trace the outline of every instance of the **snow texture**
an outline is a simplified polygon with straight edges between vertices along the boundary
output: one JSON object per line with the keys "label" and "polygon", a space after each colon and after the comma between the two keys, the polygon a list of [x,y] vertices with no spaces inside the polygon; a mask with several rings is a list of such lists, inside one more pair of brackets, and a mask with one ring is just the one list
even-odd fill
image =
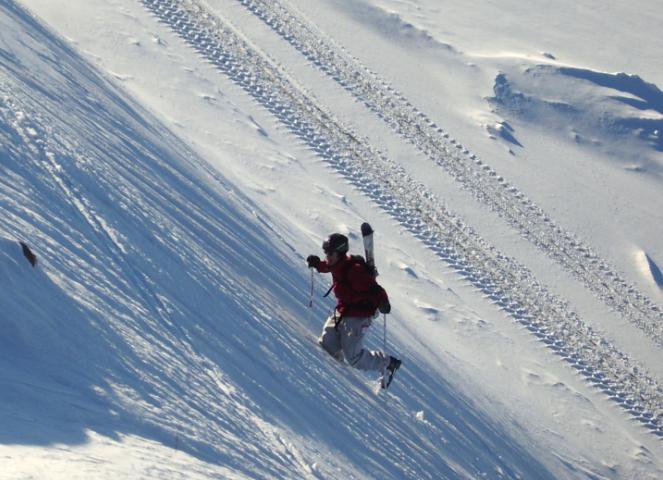
{"label": "snow texture", "polygon": [[[126,46],[143,50],[143,28],[174,62],[173,45],[227,83],[196,95],[203,104],[230,104],[223,121],[237,122],[240,94],[256,106],[243,120],[249,134],[234,142],[277,144],[279,138],[298,139],[327,173],[292,213],[288,202],[270,206],[271,191],[294,191],[295,174],[269,183],[230,170],[234,160],[210,162],[191,129],[123,90],[141,71],[113,71],[82,42],[64,39],[13,0],[0,0],[0,279],[0,477],[5,478],[509,478],[658,478],[663,470],[659,454],[663,430],[663,392],[659,373],[614,332],[624,331],[651,344],[656,357],[663,346],[662,312],[655,300],[586,238],[572,232],[559,211],[546,211],[502,172],[452,137],[453,122],[443,128],[387,80],[285,1],[237,0],[232,16],[227,2],[208,0],[111,0],[126,23]],[[485,131],[517,152],[529,149],[531,136],[523,124],[569,136],[577,148],[590,148],[617,163],[627,161],[659,181],[663,102],[660,89],[639,76],[565,65],[547,49],[532,66],[505,63],[488,78],[493,92],[482,101],[493,109]],[[326,356],[315,340],[330,305],[317,302],[317,277],[305,271],[302,248],[318,235],[299,223],[302,211],[315,221],[314,196],[333,197],[346,211],[366,211],[395,238],[378,237],[378,267],[386,284],[413,283],[415,289],[391,289],[396,323],[390,345],[405,361],[388,393],[376,395],[367,377]],[[276,51],[278,40],[361,107],[396,139],[418,153],[431,177],[443,176],[552,266],[586,295],[579,306],[568,300],[519,257],[500,250],[480,226],[449,206],[439,189],[334,109],[329,98],[317,96],[251,36],[254,20],[264,26]],[[462,49],[407,19],[406,11],[428,8],[425,0],[399,3],[394,13],[372,2],[319,1],[319,6],[352,13],[387,37],[397,37],[403,46],[462,59]],[[654,295],[663,287],[657,249],[637,251],[637,262]],[[582,315],[587,303],[617,314],[623,329],[604,331]],[[521,349],[532,357],[515,365],[489,349],[507,345],[504,356]],[[354,241],[360,238],[340,215],[330,215],[335,226]],[[436,278],[431,263],[440,264],[453,280]],[[521,396],[541,403],[519,412]],[[284,149],[282,163],[299,164]],[[165,75],[190,68],[179,64]]]}

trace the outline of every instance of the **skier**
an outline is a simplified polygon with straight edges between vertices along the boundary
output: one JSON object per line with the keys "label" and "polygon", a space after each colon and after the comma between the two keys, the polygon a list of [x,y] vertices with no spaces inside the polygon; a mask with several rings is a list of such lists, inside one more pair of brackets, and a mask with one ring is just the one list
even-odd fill
{"label": "skier", "polygon": [[347,237],[338,233],[333,233],[325,240],[322,247],[327,259],[322,261],[317,255],[307,256],[307,265],[321,273],[332,273],[333,283],[328,294],[333,290],[338,301],[334,313],[327,319],[318,342],[331,356],[340,361],[345,358],[352,367],[362,370],[379,371],[386,372],[386,378],[381,379],[383,388],[389,385],[394,373],[401,366],[401,361],[380,351],[371,351],[364,348],[363,341],[367,331],[378,311],[385,314],[389,313],[391,309],[387,293],[375,280],[376,271],[360,256],[348,256],[349,242]]}

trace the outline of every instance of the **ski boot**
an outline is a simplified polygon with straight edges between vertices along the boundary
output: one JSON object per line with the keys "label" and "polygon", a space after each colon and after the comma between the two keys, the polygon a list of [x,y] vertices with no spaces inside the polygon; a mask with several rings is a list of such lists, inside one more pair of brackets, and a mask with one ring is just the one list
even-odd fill
{"label": "ski boot", "polygon": [[385,368],[385,374],[381,380],[381,385],[383,389],[388,388],[392,381],[395,373],[397,369],[401,367],[402,361],[392,356],[390,357],[390,361],[389,365]]}

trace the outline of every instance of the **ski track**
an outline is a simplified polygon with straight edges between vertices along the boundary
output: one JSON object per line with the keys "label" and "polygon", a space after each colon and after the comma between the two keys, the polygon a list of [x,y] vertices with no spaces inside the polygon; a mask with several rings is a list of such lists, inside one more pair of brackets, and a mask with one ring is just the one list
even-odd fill
{"label": "ski track", "polygon": [[[286,75],[253,48],[219,18],[195,0],[141,0],[144,6],[199,53],[251,96],[313,150],[333,169],[380,207],[515,320],[529,330],[545,344],[585,377],[586,381],[600,389],[658,437],[663,437],[663,391],[644,369],[598,334],[572,311],[566,302],[548,292],[523,265],[501,254],[448,209],[424,186],[414,181],[401,166],[387,158],[322,109],[316,102],[291,83]],[[520,203],[523,194],[514,193]],[[482,171],[481,162],[477,160],[476,164]]]}
{"label": "ski track", "polygon": [[592,247],[555,223],[545,212],[482,160],[456,141],[380,77],[315,30],[306,19],[299,17],[278,0],[237,0],[301,53],[320,70],[333,79],[383,121],[395,132],[414,146],[437,165],[441,167],[477,199],[505,220],[525,238],[578,279],[607,305],[643,331],[659,346],[663,346],[663,325],[660,307],[636,288],[595,252]]}

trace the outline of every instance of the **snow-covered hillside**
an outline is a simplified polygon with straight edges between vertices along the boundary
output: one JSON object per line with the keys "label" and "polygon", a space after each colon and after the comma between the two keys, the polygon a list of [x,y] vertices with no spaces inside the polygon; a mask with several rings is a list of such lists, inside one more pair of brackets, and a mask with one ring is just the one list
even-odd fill
{"label": "snow-covered hillside", "polygon": [[[656,68],[616,74],[602,72],[614,58],[596,54],[594,65],[563,63],[564,38],[539,45],[513,25],[520,42],[544,54],[498,52],[519,43],[495,38],[495,49],[479,48],[461,21],[443,29],[443,13],[434,2],[164,0],[0,1],[0,273],[0,478],[657,478],[663,475],[662,300],[663,218],[661,136],[663,109]],[[373,377],[336,365],[314,342],[332,303],[321,299],[329,279],[315,276],[315,306],[307,308],[310,278],[302,258],[318,251],[323,237],[334,230],[346,233],[359,253],[359,224],[367,219],[376,227],[381,282],[390,293],[395,310],[389,317],[390,346],[405,362],[389,395],[374,395]],[[39,257],[35,268],[25,259],[18,241],[25,241]],[[377,319],[369,344],[378,346],[382,319]],[[574,61],[586,63],[589,55],[580,49]]]}

